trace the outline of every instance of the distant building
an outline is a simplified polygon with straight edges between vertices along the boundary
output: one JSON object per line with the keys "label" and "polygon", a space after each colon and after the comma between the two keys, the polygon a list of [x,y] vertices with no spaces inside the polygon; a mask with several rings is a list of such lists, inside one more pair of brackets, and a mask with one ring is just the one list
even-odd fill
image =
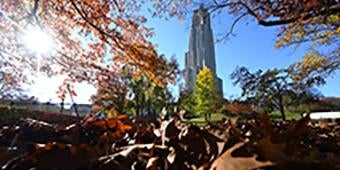
{"label": "distant building", "polygon": [[332,97],[325,97],[327,98],[322,98],[320,101],[328,104],[329,105],[333,106],[335,108],[337,109],[334,109],[340,111],[340,98]]}
{"label": "distant building", "polygon": [[12,100],[14,101],[8,100],[1,100],[0,103],[0,105],[13,107],[15,108],[28,110],[35,111],[41,111],[48,112],[57,113],[60,111],[60,107],[56,104],[50,103],[49,102],[45,103],[40,103],[36,101],[32,100]]}
{"label": "distant building", "polygon": [[192,25],[190,38],[189,45],[189,51],[185,55],[185,66],[184,75],[187,89],[192,90],[196,80],[196,76],[199,72],[204,66],[208,67],[212,72],[217,82],[217,87],[221,94],[223,94],[222,84],[222,80],[217,76],[216,71],[216,65],[215,56],[213,35],[210,23],[210,15],[208,11],[201,5],[199,9],[195,10],[192,19]]}
{"label": "distant building", "polygon": [[[9,106],[14,108],[27,110],[34,111],[46,112],[55,113],[61,113],[67,115],[76,115],[75,112],[74,106],[68,103],[63,104],[67,107],[63,109],[62,108],[60,104],[50,103],[51,102],[41,103],[35,100],[31,100],[27,99],[29,100],[12,100],[14,101],[8,100],[0,100],[0,106]],[[77,110],[80,116],[85,116],[91,113],[92,111],[92,105],[90,104],[77,104]]]}

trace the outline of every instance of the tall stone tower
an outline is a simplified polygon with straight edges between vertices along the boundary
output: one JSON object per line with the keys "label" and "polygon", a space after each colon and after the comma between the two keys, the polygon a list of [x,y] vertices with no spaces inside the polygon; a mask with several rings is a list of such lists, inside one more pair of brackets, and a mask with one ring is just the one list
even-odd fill
{"label": "tall stone tower", "polygon": [[201,5],[199,9],[195,10],[192,19],[192,25],[190,38],[189,45],[189,51],[185,55],[185,66],[184,75],[186,83],[186,87],[190,90],[192,90],[196,80],[196,76],[201,69],[205,66],[209,68],[213,72],[215,79],[217,82],[217,87],[221,94],[223,94],[222,84],[222,80],[216,76],[216,66],[214,46],[213,35],[210,23],[210,15],[208,11]]}

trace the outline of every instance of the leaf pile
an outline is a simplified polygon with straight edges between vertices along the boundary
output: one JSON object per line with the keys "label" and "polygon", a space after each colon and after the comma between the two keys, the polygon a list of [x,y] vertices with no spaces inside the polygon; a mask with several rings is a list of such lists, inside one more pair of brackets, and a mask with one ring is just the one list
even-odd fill
{"label": "leaf pile", "polygon": [[70,124],[61,122],[53,124],[29,118],[21,119],[19,123],[1,127],[0,133],[0,166],[4,169],[122,169],[232,169],[340,169],[340,142],[339,125],[332,125],[321,128],[319,124],[310,122],[308,116],[297,121],[273,121],[266,115],[262,114],[244,120],[209,123],[204,127],[199,127],[194,125],[182,123],[176,115],[171,120],[155,120],[147,122],[140,119],[129,120],[125,115],[103,120],[90,115],[80,122]]}

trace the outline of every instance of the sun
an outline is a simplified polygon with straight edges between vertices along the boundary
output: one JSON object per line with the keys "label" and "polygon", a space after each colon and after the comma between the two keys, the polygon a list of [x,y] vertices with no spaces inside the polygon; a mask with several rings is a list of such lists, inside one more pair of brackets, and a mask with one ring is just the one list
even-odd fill
{"label": "sun", "polygon": [[22,38],[24,44],[26,48],[32,52],[37,54],[40,55],[48,54],[48,53],[52,52],[55,47],[55,43],[52,38],[47,32],[40,28],[34,28],[25,32]]}

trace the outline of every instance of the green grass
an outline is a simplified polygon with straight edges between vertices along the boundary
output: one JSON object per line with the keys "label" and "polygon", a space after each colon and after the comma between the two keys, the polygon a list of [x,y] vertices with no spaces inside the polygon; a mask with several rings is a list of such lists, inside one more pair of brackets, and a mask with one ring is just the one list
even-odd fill
{"label": "green grass", "polygon": [[[227,118],[227,116],[222,114],[216,113],[211,115],[211,120],[209,121],[219,121],[223,119],[223,118]],[[190,121],[205,122],[205,117],[203,116],[201,116],[197,118],[190,119]]]}
{"label": "green grass", "polygon": [[[204,116],[200,116],[200,117],[189,119],[185,119],[184,122],[191,123],[192,123],[199,126],[201,125],[205,125],[206,123],[205,118]],[[218,113],[213,114],[211,116],[211,120],[209,121],[214,122],[219,121],[223,119],[224,118],[229,118],[226,115]]]}
{"label": "green grass", "polygon": [[[300,119],[301,117],[302,116],[298,113],[294,112],[285,112],[286,119],[289,120],[296,119]],[[282,119],[281,114],[280,112],[273,112],[269,114],[273,119]]]}
{"label": "green grass", "polygon": [[[206,122],[204,116],[200,116],[200,117],[189,119],[185,119],[184,122],[191,123],[196,124],[194,125],[202,126],[206,124]],[[211,115],[211,120],[209,121],[214,122],[219,121],[223,119],[223,118],[227,118],[228,120],[228,116],[218,113],[216,113]],[[286,112],[285,115],[286,115],[286,119],[289,120],[296,119],[300,119],[301,117],[299,113],[293,112]],[[282,120],[280,112],[273,112],[269,114],[273,119]]]}

